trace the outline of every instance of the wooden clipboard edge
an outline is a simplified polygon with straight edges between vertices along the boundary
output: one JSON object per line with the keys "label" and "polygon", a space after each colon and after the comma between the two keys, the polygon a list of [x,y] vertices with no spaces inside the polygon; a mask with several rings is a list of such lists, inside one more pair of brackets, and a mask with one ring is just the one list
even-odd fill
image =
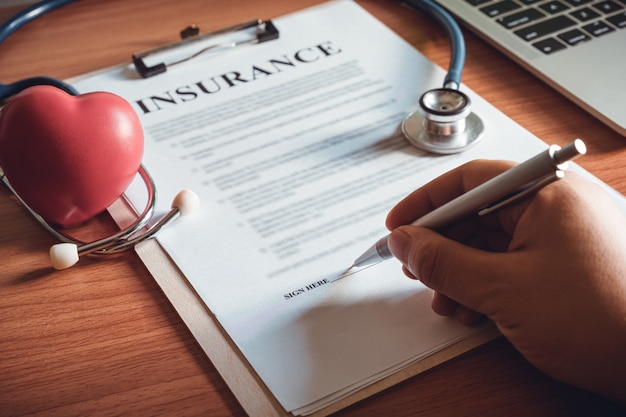
{"label": "wooden clipboard edge", "polygon": [[[208,358],[218,371],[241,405],[249,415],[260,416],[293,416],[284,409],[265,385],[225,331],[163,248],[153,238],[136,246],[135,250],[157,283],[192,334]],[[431,355],[403,369],[353,393],[307,416],[311,417],[325,417],[356,403],[486,343],[500,336],[496,328],[491,326]],[[134,215],[133,210],[120,198],[108,210],[119,225],[130,223]]]}
{"label": "wooden clipboard edge", "polygon": [[[248,415],[263,416],[290,416],[270,392],[226,333],[181,272],[166,252],[155,239],[150,239],[134,247],[138,255],[208,358],[217,370]],[[124,199],[119,199],[107,209],[119,226],[131,223],[135,215],[133,210]]]}
{"label": "wooden clipboard edge", "polygon": [[228,335],[160,245],[153,239],[140,244],[135,250],[194,337],[208,358],[218,371],[244,409],[249,415],[270,416],[286,416],[290,415],[278,402],[264,384],[232,341]]}

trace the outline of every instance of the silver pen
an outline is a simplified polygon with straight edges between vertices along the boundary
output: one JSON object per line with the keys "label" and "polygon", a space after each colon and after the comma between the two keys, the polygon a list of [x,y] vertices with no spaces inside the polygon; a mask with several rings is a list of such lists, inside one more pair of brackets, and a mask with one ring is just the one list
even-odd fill
{"label": "silver pen", "polygon": [[[586,146],[582,140],[577,139],[563,148],[553,144],[545,151],[495,177],[432,211],[410,224],[436,230],[449,226],[473,214],[484,215],[499,209],[513,202],[528,197],[546,185],[563,177],[568,161],[586,153]],[[359,257],[354,262],[350,269],[366,267],[392,257],[387,241],[389,234],[379,240]]]}

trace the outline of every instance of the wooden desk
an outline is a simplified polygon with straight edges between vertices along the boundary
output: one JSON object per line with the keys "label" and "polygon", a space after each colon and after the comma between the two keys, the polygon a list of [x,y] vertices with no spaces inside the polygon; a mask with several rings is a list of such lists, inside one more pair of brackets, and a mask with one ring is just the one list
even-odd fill
{"label": "wooden desk", "polygon": [[[174,416],[185,415],[242,416],[244,412],[137,257],[131,253],[107,260],[85,259],[76,267],[58,273],[50,269],[47,252],[53,241],[1,187],[0,198],[0,416],[44,415],[75,416],[100,415]],[[0,46],[0,80],[7,82],[34,75],[48,75],[64,78],[128,61],[132,53],[175,39],[180,28],[196,22],[205,32],[255,17],[274,17],[319,2],[315,0],[184,0],[85,0],[65,7],[27,25]],[[589,415],[623,415],[608,401],[553,381],[532,368],[507,342],[501,339],[340,412],[339,416],[448,416],[469,415],[492,416],[515,415],[550,416]],[[587,142],[590,153],[579,163],[622,193],[626,193],[626,179],[621,168],[626,162],[626,141],[477,38],[467,32],[468,55],[464,81],[495,106],[546,142],[564,144],[579,136]],[[448,44],[445,36],[428,18],[384,0],[362,0],[358,2],[439,65],[448,66]],[[115,229],[108,215],[100,215],[85,233],[92,236]],[[0,19],[11,14],[0,10]]]}

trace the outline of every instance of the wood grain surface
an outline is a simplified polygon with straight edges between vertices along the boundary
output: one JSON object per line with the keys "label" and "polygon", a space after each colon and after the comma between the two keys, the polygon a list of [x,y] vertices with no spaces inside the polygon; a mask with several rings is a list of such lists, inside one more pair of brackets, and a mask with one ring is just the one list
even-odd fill
{"label": "wood grain surface", "polygon": [[[136,255],[129,253],[104,260],[93,257],[82,260],[77,267],[58,272],[50,269],[47,251],[54,240],[31,219],[4,187],[0,188],[0,416],[239,416],[246,415]],[[69,5],[25,26],[0,45],[0,82],[11,82],[34,74],[66,78],[129,61],[132,53],[175,40],[180,29],[194,22],[205,32],[253,18],[271,18],[318,3],[313,0],[132,0],[84,0]],[[552,380],[535,370],[503,338],[486,345],[337,413],[337,416],[521,416],[624,415],[624,411],[611,402]],[[589,155],[579,161],[581,165],[622,193],[626,193],[626,139],[619,136],[471,33],[466,32],[468,51],[464,82],[511,118],[548,143],[565,144],[580,136],[588,145]],[[446,68],[448,61],[448,43],[445,34],[426,17],[388,0],[362,0],[358,2],[433,61]],[[102,214],[79,233],[84,237],[96,237],[116,229],[108,214]],[[18,8],[0,9],[0,19],[4,19]]]}

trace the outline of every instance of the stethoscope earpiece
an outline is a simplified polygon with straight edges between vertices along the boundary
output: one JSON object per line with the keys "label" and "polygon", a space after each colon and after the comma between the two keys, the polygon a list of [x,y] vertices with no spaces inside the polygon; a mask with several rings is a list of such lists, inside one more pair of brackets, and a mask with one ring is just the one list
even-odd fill
{"label": "stethoscope earpiece", "polygon": [[[69,241],[68,235],[56,235],[67,241],[53,245],[50,249],[50,258],[52,266],[58,270],[66,269],[77,263],[81,255],[85,255],[90,253],[105,254],[119,253],[153,237],[163,226],[178,216],[185,216],[197,211],[200,205],[200,200],[197,194],[190,190],[185,189],[178,192],[173,201],[170,210],[145,232],[137,233],[137,227],[128,227],[115,235],[90,243],[84,243],[77,241]],[[146,210],[138,219],[135,224],[149,220],[149,218],[145,213],[152,213],[153,203],[153,196],[152,194]],[[150,191],[151,179],[147,183]]]}
{"label": "stethoscope earpiece", "polygon": [[[66,269],[77,263],[81,255],[93,254],[114,254],[131,248],[155,235],[162,227],[178,217],[195,211],[200,203],[198,196],[190,190],[182,190],[175,196],[170,210],[157,220],[153,220],[156,202],[156,191],[154,181],[148,172],[140,163],[143,150],[143,135],[140,122],[131,106],[120,97],[102,92],[80,96],[78,91],[64,82],[50,77],[36,77],[7,84],[0,83],[0,101],[11,98],[0,113],[4,118],[0,131],[0,143],[3,165],[0,169],[0,179],[41,225],[62,243],[50,247],[50,259],[54,269]],[[131,224],[114,234],[92,242],[83,242],[71,236],[62,229],[85,221],[105,208],[121,194],[136,174],[143,180],[147,191],[147,201],[144,209]],[[39,2],[26,8],[0,25],[0,43],[20,27],[38,17],[75,0],[51,0]],[[81,115],[81,122],[58,135],[53,131],[59,123],[58,114],[66,116],[71,112]],[[42,159],[32,158],[27,165],[18,157],[29,153],[30,148],[39,148],[52,142],[55,146],[47,147],[57,154]],[[109,123],[112,127],[92,135],[80,128],[88,125],[91,119]],[[52,104],[57,110],[55,116],[38,118],[37,129],[28,130],[34,115],[46,114]],[[79,148],[86,136],[99,139],[88,144],[91,154]],[[77,164],[70,150],[80,150],[83,163]],[[92,178],[92,174],[106,172],[107,182],[100,181],[100,177]],[[53,179],[41,185],[40,178]],[[69,160],[70,168],[65,169],[64,162]],[[92,117],[96,107],[98,111],[97,117]],[[72,178],[80,178],[75,184]]]}
{"label": "stethoscope earpiece", "polygon": [[[48,85],[28,86],[17,94],[3,107],[0,120],[0,179],[40,224],[61,242],[50,249],[50,258],[54,269],[65,269],[75,264],[81,256],[89,254],[114,254],[126,250],[151,237],[164,226],[179,216],[194,211],[199,205],[199,198],[192,191],[184,190],[177,194],[170,210],[157,220],[153,218],[156,205],[156,187],[150,174],[141,164],[144,137],[140,121],[130,104],[122,98],[111,93],[101,92],[73,95]],[[146,204],[144,209],[131,224],[114,234],[92,242],[82,242],[63,230],[83,223],[104,210],[120,197],[138,175],[146,187]],[[66,122],[67,128],[59,130],[59,121]],[[72,123],[79,116],[81,123]],[[108,129],[99,129],[103,123]],[[86,143],[84,137],[89,137],[91,141]]]}
{"label": "stethoscope earpiece", "polygon": [[459,153],[468,149],[480,142],[483,137],[484,126],[480,118],[471,112],[471,102],[468,96],[458,90],[446,88],[440,88],[427,91],[421,96],[419,101],[420,109],[406,117],[402,124],[402,131],[408,141],[418,148],[432,153],[445,154]]}

